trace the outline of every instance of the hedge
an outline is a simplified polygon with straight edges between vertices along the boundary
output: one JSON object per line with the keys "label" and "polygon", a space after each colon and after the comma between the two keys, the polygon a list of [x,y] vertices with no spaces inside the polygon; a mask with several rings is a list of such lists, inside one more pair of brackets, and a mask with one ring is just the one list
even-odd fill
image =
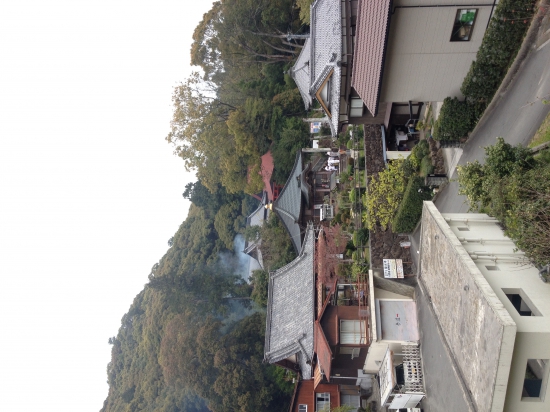
{"label": "hedge", "polygon": [[404,196],[400,206],[392,222],[392,231],[395,233],[411,233],[415,228],[417,223],[420,219],[422,214],[423,202],[425,200],[432,200],[431,191],[424,187],[424,179],[418,176],[410,178],[410,179],[405,190]]}
{"label": "hedge", "polygon": [[459,140],[467,135],[474,128],[485,107],[478,103],[472,103],[466,100],[462,101],[455,97],[453,98],[445,98],[438,118],[434,126],[433,134],[433,138],[437,140]]}
{"label": "hedge", "polygon": [[433,137],[437,140],[458,140],[467,135],[475,126],[500,85],[518,52],[533,16],[535,1],[531,0],[501,0],[496,7],[494,15],[485,33],[480,47],[461,86],[461,91],[465,98],[464,102],[456,99],[446,98],[442,107],[439,117],[434,126]]}
{"label": "hedge", "polygon": [[472,64],[468,73],[462,84],[461,91],[468,101],[483,101],[487,104],[490,102],[516,56],[533,16],[535,1],[531,0],[501,0],[497,6],[493,17],[486,31],[481,45],[476,55],[476,59]]}

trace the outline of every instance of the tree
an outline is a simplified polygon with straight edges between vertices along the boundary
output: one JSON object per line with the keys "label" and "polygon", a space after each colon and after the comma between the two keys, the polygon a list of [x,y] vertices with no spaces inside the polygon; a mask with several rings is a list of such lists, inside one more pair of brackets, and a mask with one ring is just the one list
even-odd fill
{"label": "tree", "polygon": [[458,168],[459,180],[459,193],[467,196],[471,208],[475,210],[482,209],[499,220],[503,225],[508,236],[513,239],[518,247],[525,251],[530,258],[541,264],[547,264],[550,260],[550,254],[548,246],[550,242],[550,165],[543,160],[536,160],[529,149],[518,146],[514,147],[505,142],[502,138],[498,138],[496,145],[485,148],[486,157],[485,164],[474,162]]}
{"label": "tree", "polygon": [[257,303],[261,307],[266,307],[267,305],[268,289],[269,275],[267,271],[263,270],[254,270],[249,280],[249,281],[253,288],[252,292],[251,297],[255,303]]}
{"label": "tree", "polygon": [[372,177],[369,183],[367,192],[365,195],[365,205],[367,208],[367,213],[364,219],[367,226],[370,230],[375,230],[377,222],[383,230],[385,230],[395,214],[403,197],[406,184],[406,179],[402,165],[403,160],[394,160],[388,164],[387,168]]}

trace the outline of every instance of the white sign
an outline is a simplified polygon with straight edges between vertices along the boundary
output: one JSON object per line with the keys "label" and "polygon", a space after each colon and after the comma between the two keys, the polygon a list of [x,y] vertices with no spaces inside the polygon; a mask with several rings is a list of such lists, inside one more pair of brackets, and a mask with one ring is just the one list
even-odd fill
{"label": "white sign", "polygon": [[402,259],[383,259],[383,269],[385,278],[404,278],[404,275]]}

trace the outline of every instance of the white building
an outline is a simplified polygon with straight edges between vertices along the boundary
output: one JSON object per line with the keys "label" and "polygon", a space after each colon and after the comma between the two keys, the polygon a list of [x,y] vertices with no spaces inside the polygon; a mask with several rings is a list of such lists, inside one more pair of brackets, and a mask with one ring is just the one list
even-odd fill
{"label": "white building", "polygon": [[420,254],[420,280],[430,298],[443,333],[474,403],[478,411],[550,411],[549,375],[550,367],[550,285],[541,281],[538,269],[532,265],[510,239],[505,236],[497,221],[485,214],[441,214],[431,202],[425,202],[423,211]]}

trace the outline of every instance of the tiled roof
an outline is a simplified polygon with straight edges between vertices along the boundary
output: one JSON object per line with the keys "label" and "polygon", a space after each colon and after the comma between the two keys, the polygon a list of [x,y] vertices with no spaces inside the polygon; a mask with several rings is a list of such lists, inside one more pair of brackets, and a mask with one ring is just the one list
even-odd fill
{"label": "tiled roof", "polygon": [[331,369],[332,356],[332,352],[329,345],[323,330],[318,320],[315,323],[315,352],[322,371],[328,381],[330,381]]}
{"label": "tiled roof", "polygon": [[352,76],[352,86],[357,92],[372,115],[377,114],[381,86],[387,35],[388,35],[391,0],[370,0],[368,1],[360,1],[357,20],[357,27],[355,41],[354,60]]}
{"label": "tiled roof", "polygon": [[328,76],[332,73],[332,79],[330,93],[330,104],[328,108],[331,114],[330,124],[332,135],[336,135],[338,130],[340,103],[340,87],[341,69],[339,65],[342,59],[342,29],[341,0],[317,0],[311,5],[310,14],[310,25],[311,29],[310,38],[306,40],[303,48],[290,74],[295,81],[305,104],[307,110],[311,105],[313,98]]}
{"label": "tiled roof", "polygon": [[305,43],[295,64],[291,69],[290,74],[297,86],[304,102],[307,111],[312,103],[312,97],[309,91],[310,87],[310,73],[309,69],[311,54],[310,39],[306,39]]}
{"label": "tiled roof", "polygon": [[282,221],[290,237],[297,254],[301,249],[301,239],[302,237],[300,224],[300,220],[302,208],[302,182],[303,160],[301,150],[296,155],[295,163],[288,179],[279,196],[273,203],[273,209]]}
{"label": "tiled roof", "polygon": [[340,83],[341,71],[338,64],[342,59],[342,27],[341,4],[341,0],[317,0],[312,4],[310,13],[311,17],[310,23],[311,31],[310,87],[310,94],[313,96],[333,69],[332,79],[337,79],[331,83],[330,111],[332,116],[330,122],[332,134],[336,135],[338,130],[340,101]]}
{"label": "tiled roof", "polygon": [[312,375],[311,365],[314,352],[314,268],[315,232],[311,222],[307,228],[302,249],[298,257],[290,263],[274,272],[270,273],[266,325],[266,334],[264,352],[264,360],[270,363],[276,362],[297,354],[298,362],[304,379],[311,379]]}

